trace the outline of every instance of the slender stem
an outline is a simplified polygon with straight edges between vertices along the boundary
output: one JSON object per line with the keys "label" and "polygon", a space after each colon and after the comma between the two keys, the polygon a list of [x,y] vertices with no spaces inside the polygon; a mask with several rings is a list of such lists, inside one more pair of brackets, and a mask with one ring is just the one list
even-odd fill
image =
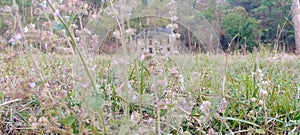
{"label": "slender stem", "polygon": [[268,130],[268,115],[266,103],[266,98],[267,97],[263,96],[263,102],[265,117],[265,128],[267,132]]}
{"label": "slender stem", "polygon": [[0,105],[1,108],[3,106],[11,103],[20,101],[20,99],[15,99],[1,104]]}
{"label": "slender stem", "polygon": [[160,117],[160,110],[161,112],[160,108],[157,108],[157,131],[158,135],[161,135],[161,130]]}
{"label": "slender stem", "polygon": [[[124,25],[121,25],[122,20],[124,23],[124,20],[119,19],[117,15],[115,17],[119,28],[120,34],[121,44],[123,51],[123,53],[127,55],[126,49],[127,50],[124,37]],[[129,102],[126,102],[126,110],[127,114],[126,117],[129,118],[130,118],[130,106]],[[110,4],[111,6],[114,10],[115,12],[116,10],[116,8],[115,8],[112,0],[110,0]],[[126,88],[126,93],[127,95],[126,96],[128,101],[129,93],[128,88]],[[126,76],[125,83],[125,84],[129,84],[127,77]]]}
{"label": "slender stem", "polygon": [[[93,89],[93,94],[96,94],[96,86],[89,71],[86,63],[84,59],[83,58],[81,51],[80,51],[77,43],[74,36],[71,31],[69,27],[65,22],[61,16],[59,15],[58,14],[58,18],[65,28],[65,29],[67,32],[67,33],[71,40],[71,45],[74,51],[78,53],[80,60],[81,61],[83,65],[87,75],[92,85]],[[101,122],[104,132],[105,135],[109,134],[107,132],[107,130],[105,124],[105,118],[104,120],[103,110],[101,110],[103,109],[99,110],[100,114],[99,118],[103,120]],[[47,0],[48,5],[49,4],[53,11],[55,11],[55,8],[54,7],[49,0]]]}
{"label": "slender stem", "polygon": [[[67,32],[67,33],[71,40],[71,45],[74,51],[78,53],[80,60],[82,63],[86,72],[91,83],[95,94],[96,90],[96,86],[89,71],[86,63],[84,59],[83,58],[81,51],[80,51],[77,43],[74,36],[69,28],[69,26],[68,26],[60,15],[57,16],[58,18],[65,28],[65,29]],[[47,0],[48,5],[49,4],[53,11],[55,11],[55,8],[54,7],[49,0]]]}

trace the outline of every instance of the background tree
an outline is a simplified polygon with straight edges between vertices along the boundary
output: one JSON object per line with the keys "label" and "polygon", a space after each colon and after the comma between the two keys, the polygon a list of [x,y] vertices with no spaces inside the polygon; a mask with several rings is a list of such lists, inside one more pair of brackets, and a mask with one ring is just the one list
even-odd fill
{"label": "background tree", "polygon": [[258,37],[260,34],[260,32],[257,21],[254,17],[249,17],[246,11],[243,7],[235,7],[232,11],[224,16],[223,21],[223,26],[230,38],[235,40],[234,41],[235,45],[233,46],[234,50],[239,49],[246,51],[246,49],[251,51],[253,48],[258,46]]}
{"label": "background tree", "polygon": [[292,6],[292,10],[293,20],[295,32],[295,44],[296,42],[297,53],[299,53],[300,51],[300,4],[299,0],[293,0]]}
{"label": "background tree", "polygon": [[258,41],[264,45],[267,44],[271,44],[277,48],[285,50],[290,50],[295,47],[293,46],[295,45],[294,38],[294,31],[293,27],[291,23],[291,14],[290,10],[291,4],[291,0],[271,0],[273,1],[267,0],[227,0],[227,1],[230,5],[231,8],[238,6],[244,7],[246,11],[249,15],[250,16],[256,19],[259,23],[260,28],[262,33],[260,37],[260,41]]}

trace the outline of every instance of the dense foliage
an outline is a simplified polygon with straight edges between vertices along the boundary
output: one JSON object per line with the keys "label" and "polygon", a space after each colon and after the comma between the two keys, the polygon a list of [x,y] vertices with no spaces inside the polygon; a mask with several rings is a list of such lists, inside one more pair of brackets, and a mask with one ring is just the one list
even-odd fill
{"label": "dense foliage", "polygon": [[[190,1],[185,1],[189,4],[200,11],[210,22],[216,30],[216,31],[219,36],[220,42],[225,50],[228,48],[228,44],[232,41],[231,48],[232,50],[243,49],[251,50],[257,47],[264,46],[271,46],[281,51],[291,51],[295,48],[294,33],[293,26],[291,22],[291,14],[290,10],[291,4],[291,0],[277,0],[273,1],[265,0],[227,0],[226,2],[222,1],[209,0],[207,1],[194,0]],[[146,27],[162,26],[166,26],[167,23],[161,19],[152,24],[146,24],[145,19],[133,19],[130,24],[139,31],[140,31]],[[16,0],[16,3],[23,8],[19,8],[22,15],[29,17],[24,20],[27,24],[36,20],[36,17],[30,16],[29,10],[25,8],[33,5],[29,0],[24,1]],[[106,8],[110,3],[100,0],[89,0],[90,8]],[[0,14],[1,20],[1,33],[5,33],[8,27],[6,23],[2,20],[4,19],[3,14]],[[186,31],[188,30],[186,29],[180,32],[183,38],[190,38],[187,36],[194,36]],[[201,45],[197,39],[191,38],[193,41],[183,43],[188,47],[192,43],[197,42],[197,46]],[[0,6],[6,5],[10,6],[14,3],[11,1],[1,1]],[[147,1],[141,0],[141,2],[144,6],[147,5]],[[157,2],[163,3],[163,0]],[[187,41],[187,39],[183,39],[181,40]],[[160,6],[155,8],[161,8]],[[97,10],[93,11],[97,13]]]}
{"label": "dense foliage", "polygon": [[294,39],[294,35],[293,26],[291,22],[291,14],[290,10],[291,6],[291,0],[271,0],[273,1],[267,0],[228,0],[228,4],[229,3],[231,8],[238,6],[240,6],[244,8],[248,14],[248,16],[255,18],[260,27],[260,31],[262,32],[261,36],[259,38],[261,43],[266,44],[272,44],[277,46],[278,45],[286,47],[287,50],[291,49],[295,46]]}

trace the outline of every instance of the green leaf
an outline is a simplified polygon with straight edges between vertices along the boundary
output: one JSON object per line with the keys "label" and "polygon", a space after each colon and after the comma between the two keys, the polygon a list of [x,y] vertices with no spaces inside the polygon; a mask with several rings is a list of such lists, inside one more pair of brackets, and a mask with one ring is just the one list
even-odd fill
{"label": "green leaf", "polygon": [[255,129],[255,133],[261,134],[265,134],[266,132],[262,129]]}
{"label": "green leaf", "polygon": [[64,29],[65,28],[63,24],[59,23],[57,25],[56,23],[53,27],[54,30],[59,31]]}
{"label": "green leaf", "polygon": [[68,27],[70,27],[76,16],[77,15],[73,13],[69,19],[68,23],[67,24]]}
{"label": "green leaf", "polygon": [[[2,92],[0,92],[0,100],[2,100],[4,99],[4,93]],[[0,101],[0,102],[1,102],[2,101]]]}
{"label": "green leaf", "polygon": [[148,102],[152,100],[153,99],[153,95],[149,94],[142,94],[142,98],[143,102]]}
{"label": "green leaf", "polygon": [[244,120],[236,118],[229,117],[225,117],[226,120],[229,120],[236,121],[248,124],[258,127],[260,127],[260,128],[262,127],[256,124],[256,123]]}
{"label": "green leaf", "polygon": [[80,133],[79,132],[78,128],[77,130],[76,121],[76,117],[75,117],[71,115],[72,116],[69,116],[59,122],[62,124],[62,125],[71,127],[73,131],[74,134]]}
{"label": "green leaf", "polygon": [[188,131],[183,132],[186,134],[184,135],[193,135]]}
{"label": "green leaf", "polygon": [[103,95],[99,93],[99,94],[91,96],[88,96],[87,99],[87,103],[88,107],[92,109],[93,111],[97,112],[102,109],[103,103],[104,105],[104,100]]}
{"label": "green leaf", "polygon": [[76,118],[75,117],[71,115],[72,116],[69,116],[62,120],[61,122],[63,125],[72,126],[73,124],[74,122],[75,124]]}
{"label": "green leaf", "polygon": [[76,122],[74,122],[71,126],[73,130],[74,135],[75,134],[78,134],[79,132],[78,128],[77,130]]}

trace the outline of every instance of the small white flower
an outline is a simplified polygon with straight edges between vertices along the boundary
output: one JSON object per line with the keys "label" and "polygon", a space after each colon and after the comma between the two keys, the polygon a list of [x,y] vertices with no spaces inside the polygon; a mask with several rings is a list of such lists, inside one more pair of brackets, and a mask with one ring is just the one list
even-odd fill
{"label": "small white flower", "polygon": [[35,24],[32,23],[30,24],[29,25],[30,30],[34,30],[35,28]]}
{"label": "small white flower", "polygon": [[42,7],[45,8],[47,7],[47,1],[45,0],[43,0],[41,4]]}
{"label": "small white flower", "polygon": [[173,55],[177,55],[180,54],[179,51],[176,50],[172,52]]}
{"label": "small white flower", "polygon": [[21,34],[17,34],[13,36],[8,40],[10,41],[7,41],[13,45],[15,45],[18,40],[22,39],[22,35]]}
{"label": "small white flower", "polygon": [[30,82],[28,85],[32,88],[34,88],[36,85],[36,83],[34,82]]}
{"label": "small white flower", "polygon": [[205,101],[201,104],[200,109],[200,111],[206,115],[208,115],[209,111],[210,113],[211,102],[209,101]]}
{"label": "small white flower", "polygon": [[173,16],[168,18],[172,21],[175,21],[179,18],[177,16]]}
{"label": "small white flower", "polygon": [[22,37],[22,35],[20,34],[18,34],[14,36],[15,40],[20,40]]}
{"label": "small white flower", "polygon": [[165,27],[168,29],[174,30],[174,29],[178,28],[178,24],[174,23],[175,24],[169,24]]}
{"label": "small white flower", "polygon": [[113,36],[119,39],[121,38],[121,34],[120,31],[114,31],[113,34]]}
{"label": "small white flower", "polygon": [[182,74],[181,73],[178,77],[178,82],[180,83],[184,83],[184,78]]}
{"label": "small white flower", "polygon": [[172,24],[168,24],[166,27],[167,29],[171,29],[172,28]]}
{"label": "small white flower", "polygon": [[262,81],[261,84],[264,85],[268,85],[269,83],[269,81]]}
{"label": "small white flower", "polygon": [[262,73],[262,70],[261,69],[257,69],[257,73]]}
{"label": "small white flower", "polygon": [[256,98],[252,98],[250,99],[252,102],[256,102],[258,100]]}
{"label": "small white flower", "polygon": [[173,0],[166,5],[169,6],[170,6],[176,2]]}
{"label": "small white flower", "polygon": [[60,12],[57,8],[53,14],[55,18],[56,17],[60,14]]}
{"label": "small white flower", "polygon": [[8,42],[12,44],[13,45],[15,45],[15,40],[12,36],[12,38],[10,38]]}
{"label": "small white flower", "polygon": [[24,33],[27,33],[29,30],[27,26],[24,28]]}
{"label": "small white flower", "polygon": [[132,99],[132,101],[137,101],[138,98],[136,94],[133,94]]}
{"label": "small white flower", "polygon": [[48,42],[47,44],[46,42],[44,46],[47,51],[48,48]]}
{"label": "small white flower", "polygon": [[130,91],[134,91],[131,84],[129,82],[127,86]]}
{"label": "small white flower", "polygon": [[263,97],[266,97],[268,94],[269,93],[265,90],[261,89],[260,91],[260,95]]}
{"label": "small white flower", "polygon": [[134,35],[136,31],[136,30],[132,28],[128,28],[130,29],[125,30],[125,33],[128,35]]}
{"label": "small white flower", "polygon": [[130,117],[130,120],[133,121],[139,121],[140,117],[140,114],[138,112],[134,111],[134,113],[133,111]]}
{"label": "small white flower", "polygon": [[175,34],[169,35],[169,37],[175,39],[179,39],[181,35],[177,33]]}
{"label": "small white flower", "polygon": [[83,88],[87,88],[89,85],[88,81],[87,83],[86,81],[83,85],[82,83]]}
{"label": "small white flower", "polygon": [[140,58],[140,61],[144,61],[145,57],[145,55],[143,53]]}
{"label": "small white flower", "polygon": [[178,24],[176,23],[174,23],[173,26],[175,29],[178,28]]}
{"label": "small white flower", "polygon": [[259,100],[259,104],[262,105],[263,105],[263,100]]}
{"label": "small white flower", "polygon": [[135,115],[131,114],[130,119],[132,122],[134,120],[134,116]]}
{"label": "small white flower", "polygon": [[218,112],[223,113],[224,113],[227,107],[228,103],[225,98],[223,98],[218,108]]}

